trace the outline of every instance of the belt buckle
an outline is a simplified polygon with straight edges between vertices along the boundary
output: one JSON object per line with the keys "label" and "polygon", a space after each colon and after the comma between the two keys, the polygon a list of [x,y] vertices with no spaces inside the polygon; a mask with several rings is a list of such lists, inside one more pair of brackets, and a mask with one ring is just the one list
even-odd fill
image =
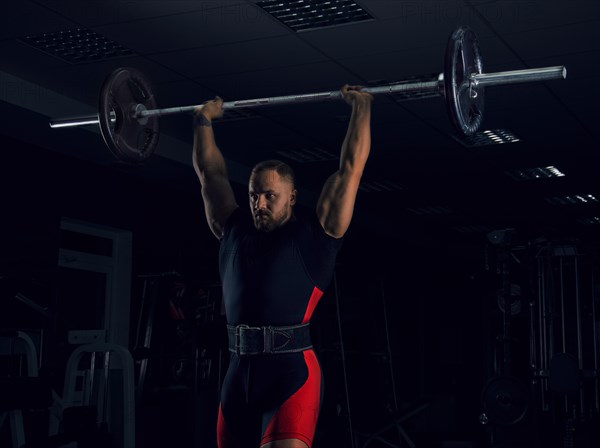
{"label": "belt buckle", "polygon": [[251,351],[247,351],[242,349],[242,345],[241,343],[244,338],[245,340],[245,333],[252,331],[262,331],[264,327],[252,327],[248,325],[244,324],[236,325],[235,336],[235,351],[238,356],[258,354],[261,352]]}

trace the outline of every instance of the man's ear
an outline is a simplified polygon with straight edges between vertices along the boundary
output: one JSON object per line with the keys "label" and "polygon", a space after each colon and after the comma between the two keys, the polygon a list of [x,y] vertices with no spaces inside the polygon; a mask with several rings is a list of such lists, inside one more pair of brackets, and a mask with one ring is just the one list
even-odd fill
{"label": "man's ear", "polygon": [[297,190],[295,189],[293,189],[290,196],[290,203],[291,205],[295,205],[297,197]]}

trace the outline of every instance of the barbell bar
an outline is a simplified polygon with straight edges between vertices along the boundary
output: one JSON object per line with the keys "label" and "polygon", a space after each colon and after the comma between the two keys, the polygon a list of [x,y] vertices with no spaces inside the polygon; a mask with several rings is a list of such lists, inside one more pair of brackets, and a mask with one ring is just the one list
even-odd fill
{"label": "barbell bar", "polygon": [[[392,94],[400,95],[404,98],[445,97],[448,113],[455,128],[464,135],[471,135],[478,131],[483,119],[485,87],[565,79],[567,74],[565,66],[546,67],[490,73],[483,73],[483,62],[476,34],[469,27],[460,27],[451,34],[447,44],[443,72],[436,78],[402,81],[387,85],[367,87],[361,89],[373,95]],[[144,161],[153,154],[158,142],[159,130],[158,117],[171,114],[192,112],[201,105],[158,108],[149,82],[141,72],[132,68],[118,68],[106,78],[101,90],[98,114],[50,120],[50,127],[55,128],[99,124],[104,141],[115,157],[123,161],[137,163]],[[338,100],[342,98],[341,91],[332,91],[250,99],[224,102],[222,107],[226,110]]]}
{"label": "barbell bar", "polygon": [[[223,101],[223,110],[252,108],[259,107],[324,101],[342,99],[340,90],[323,92],[281,96],[232,101]],[[437,95],[439,88],[439,80],[423,81],[404,84],[391,85],[363,88],[362,91],[370,93],[374,95],[400,93],[423,93],[430,92]],[[199,105],[192,105],[155,109],[148,109],[140,108],[133,112],[133,116],[138,119],[150,117],[190,112],[194,111]],[[99,124],[99,118],[97,114],[68,118],[52,119],[49,126],[53,128]],[[131,69],[118,69],[122,71]]]}
{"label": "barbell bar", "polygon": [[[470,80],[474,87],[484,87],[561,79],[566,78],[566,68],[562,66],[549,67],[499,72],[486,74],[472,74]],[[223,110],[269,106],[296,104],[304,102],[316,102],[341,99],[341,92],[336,90],[323,92],[260,98],[223,102]],[[429,94],[437,96],[441,92],[440,84],[444,82],[442,77],[432,81],[427,80],[364,88],[360,91],[371,93],[372,95],[391,94],[406,94],[417,93],[425,95]],[[133,112],[133,116],[138,119],[156,116],[193,112],[200,105],[190,105],[156,109],[140,109]],[[54,128],[99,124],[98,114],[67,118],[54,119],[50,121],[50,127]]]}

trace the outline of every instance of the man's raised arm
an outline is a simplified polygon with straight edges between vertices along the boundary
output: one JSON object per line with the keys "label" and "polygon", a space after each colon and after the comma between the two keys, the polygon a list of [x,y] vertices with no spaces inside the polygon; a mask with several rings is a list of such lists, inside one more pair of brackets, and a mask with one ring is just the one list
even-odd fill
{"label": "man's raised arm", "polygon": [[329,177],[324,186],[317,205],[317,214],[321,224],[326,233],[335,238],[341,238],[347,230],[351,221],[356,197],[362,174],[370,151],[371,141],[370,123],[372,95],[360,91],[360,87],[344,85],[341,90],[343,96],[347,103],[352,106],[352,113],[346,135],[341,148],[339,169]]}
{"label": "man's raised arm", "polygon": [[217,97],[216,99],[205,103],[194,111],[193,165],[201,184],[203,199],[207,221],[212,232],[219,240],[223,235],[223,229],[228,217],[238,207],[228,176],[224,158],[216,144],[211,120],[223,116],[223,101]]}

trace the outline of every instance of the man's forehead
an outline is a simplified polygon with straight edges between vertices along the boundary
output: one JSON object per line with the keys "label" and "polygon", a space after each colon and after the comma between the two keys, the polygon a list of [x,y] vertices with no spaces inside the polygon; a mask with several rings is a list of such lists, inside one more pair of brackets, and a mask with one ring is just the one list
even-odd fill
{"label": "man's forehead", "polygon": [[275,193],[279,190],[278,189],[270,188],[263,185],[250,184],[249,187],[249,192],[254,193],[261,193],[259,194],[268,193]]}
{"label": "man's forehead", "polygon": [[279,187],[285,183],[286,179],[280,176],[276,171],[272,170],[265,170],[251,175],[249,182],[250,187],[258,188],[262,188]]}

